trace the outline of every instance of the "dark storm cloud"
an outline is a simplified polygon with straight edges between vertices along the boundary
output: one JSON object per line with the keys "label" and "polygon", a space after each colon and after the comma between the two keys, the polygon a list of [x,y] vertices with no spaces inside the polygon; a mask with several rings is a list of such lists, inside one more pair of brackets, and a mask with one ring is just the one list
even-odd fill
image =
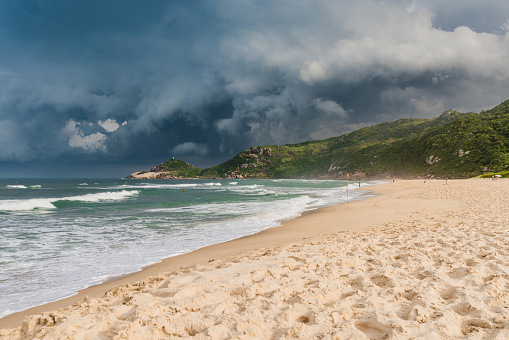
{"label": "dark storm cloud", "polygon": [[334,136],[365,126],[402,117],[435,117],[444,109],[479,110],[491,107],[508,98],[509,5],[502,1],[477,2],[472,0],[434,1],[329,1],[282,0],[267,2],[229,0],[217,1],[153,1],[142,3],[135,1],[93,1],[22,0],[0,2],[0,162],[12,165],[18,162],[50,161],[63,164],[116,162],[123,165],[154,164],[176,154],[198,166],[208,166],[223,160],[252,145],[295,142]]}

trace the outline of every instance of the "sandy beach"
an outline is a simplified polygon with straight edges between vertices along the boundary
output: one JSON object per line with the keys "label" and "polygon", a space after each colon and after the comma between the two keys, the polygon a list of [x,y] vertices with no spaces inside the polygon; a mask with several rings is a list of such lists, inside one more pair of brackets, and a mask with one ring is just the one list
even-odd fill
{"label": "sandy beach", "polygon": [[135,274],[80,291],[78,295],[0,319],[1,339],[244,339],[509,339],[509,180],[472,179],[441,181],[398,181],[369,188],[379,195],[364,200],[322,209],[255,235],[198,250],[192,253],[171,258]]}

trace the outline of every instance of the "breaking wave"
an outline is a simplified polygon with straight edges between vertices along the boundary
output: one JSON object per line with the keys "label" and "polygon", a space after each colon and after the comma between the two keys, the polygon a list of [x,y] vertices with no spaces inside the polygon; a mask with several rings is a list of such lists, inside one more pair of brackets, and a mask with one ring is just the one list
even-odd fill
{"label": "breaking wave", "polygon": [[56,209],[56,207],[53,203],[61,201],[93,202],[97,202],[111,200],[119,200],[139,194],[139,191],[135,190],[123,190],[116,192],[106,192],[82,195],[80,196],[74,196],[55,198],[38,198],[22,200],[0,200],[0,211],[28,211],[36,209]]}

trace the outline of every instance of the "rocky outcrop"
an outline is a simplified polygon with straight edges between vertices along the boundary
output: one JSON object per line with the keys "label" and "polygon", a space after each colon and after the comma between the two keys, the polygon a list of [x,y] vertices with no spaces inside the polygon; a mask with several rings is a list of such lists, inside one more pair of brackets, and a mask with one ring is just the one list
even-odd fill
{"label": "rocky outcrop", "polygon": [[169,175],[171,174],[167,171],[151,171],[155,168],[152,168],[150,172],[145,170],[133,173],[126,177],[124,178],[129,179],[182,179],[183,177]]}
{"label": "rocky outcrop", "polygon": [[222,178],[225,179],[249,179],[262,178],[254,174],[245,173],[241,173],[241,172],[236,170],[228,173],[223,174]]}
{"label": "rocky outcrop", "polygon": [[165,170],[165,169],[162,164],[160,165],[155,166],[150,169],[150,172],[164,172]]}
{"label": "rocky outcrop", "polygon": [[254,155],[258,157],[263,156],[265,156],[270,157],[272,154],[272,150],[269,148],[258,147],[254,147],[250,149],[251,155]]}

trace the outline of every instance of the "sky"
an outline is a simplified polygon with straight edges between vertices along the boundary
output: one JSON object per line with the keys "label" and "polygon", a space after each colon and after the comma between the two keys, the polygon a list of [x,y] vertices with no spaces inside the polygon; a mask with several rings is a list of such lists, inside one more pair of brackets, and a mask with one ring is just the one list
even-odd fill
{"label": "sky", "polygon": [[465,112],[489,109],[509,99],[509,2],[505,0],[312,0],[199,0],[187,1],[165,0],[136,1],[130,0],[0,0],[0,177],[121,177],[177,157],[199,167],[214,166],[255,145],[285,144],[338,136],[363,127],[407,117],[432,118],[449,109]]}

